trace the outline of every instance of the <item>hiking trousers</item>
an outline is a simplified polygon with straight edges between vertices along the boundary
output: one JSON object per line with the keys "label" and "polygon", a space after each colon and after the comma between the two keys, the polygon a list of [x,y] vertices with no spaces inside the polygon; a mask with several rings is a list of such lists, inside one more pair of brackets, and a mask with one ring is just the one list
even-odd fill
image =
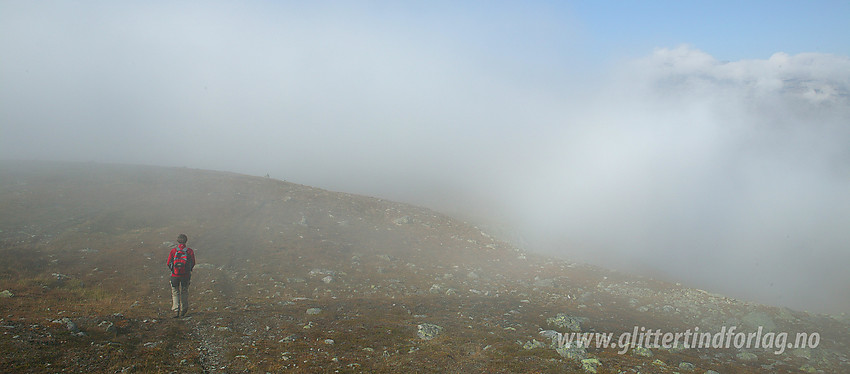
{"label": "hiking trousers", "polygon": [[172,294],[172,311],[180,311],[184,315],[188,309],[188,289],[190,281],[190,275],[179,277],[170,277]]}

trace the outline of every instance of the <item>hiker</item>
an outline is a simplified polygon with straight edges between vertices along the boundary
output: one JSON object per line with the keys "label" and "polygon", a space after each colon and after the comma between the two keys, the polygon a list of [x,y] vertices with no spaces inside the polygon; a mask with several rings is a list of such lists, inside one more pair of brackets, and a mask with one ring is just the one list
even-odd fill
{"label": "hiker", "polygon": [[186,245],[188,238],[185,234],[179,234],[177,240],[178,246],[171,249],[168,259],[167,265],[171,271],[171,275],[170,279],[172,292],[172,310],[175,314],[174,318],[186,315],[188,308],[188,288],[190,281],[192,270],[195,264],[195,258],[194,251]]}

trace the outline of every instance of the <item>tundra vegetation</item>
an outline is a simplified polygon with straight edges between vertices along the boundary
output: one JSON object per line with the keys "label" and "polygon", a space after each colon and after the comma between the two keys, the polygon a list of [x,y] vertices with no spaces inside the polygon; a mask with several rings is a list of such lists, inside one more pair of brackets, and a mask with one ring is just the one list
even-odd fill
{"label": "tundra vegetation", "polygon": [[[425,209],[363,196],[332,192],[267,178],[189,169],[95,164],[5,162],[0,165],[0,367],[1,372],[409,372],[456,372],[743,373],[850,372],[847,355],[850,326],[847,319],[750,303],[679,285],[537,255],[502,241],[474,226]],[[620,355],[619,349],[557,345],[551,332],[631,332],[635,326],[679,333],[698,326],[704,331],[717,331],[724,326],[737,326],[740,331],[817,332],[821,338],[817,348],[795,348],[776,355],[773,349],[725,349],[639,348]],[[170,298],[165,261],[177,233],[187,232],[198,259],[191,283],[189,316],[170,319]]]}

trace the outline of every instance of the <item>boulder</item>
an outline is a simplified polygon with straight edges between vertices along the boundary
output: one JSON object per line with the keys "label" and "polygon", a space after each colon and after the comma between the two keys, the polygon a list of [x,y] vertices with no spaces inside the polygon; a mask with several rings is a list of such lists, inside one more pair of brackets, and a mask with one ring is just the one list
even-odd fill
{"label": "boulder", "polygon": [[553,325],[559,328],[574,332],[581,332],[581,323],[587,320],[586,318],[582,317],[577,317],[566,315],[568,314],[560,313],[553,317],[547,319],[547,324]]}
{"label": "boulder", "polygon": [[583,370],[584,370],[589,373],[597,373],[597,369],[600,365],[601,367],[601,363],[598,359],[594,358],[590,358],[586,359],[582,359],[581,362]]}
{"label": "boulder", "polygon": [[442,332],[443,328],[437,325],[427,323],[423,323],[418,325],[417,336],[421,339],[426,340],[430,340],[432,339]]}

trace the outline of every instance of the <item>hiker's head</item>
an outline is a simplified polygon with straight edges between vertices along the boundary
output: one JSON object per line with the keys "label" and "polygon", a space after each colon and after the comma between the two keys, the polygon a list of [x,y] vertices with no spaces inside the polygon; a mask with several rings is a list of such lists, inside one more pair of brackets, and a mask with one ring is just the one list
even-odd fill
{"label": "hiker's head", "polygon": [[179,234],[177,240],[178,243],[181,244],[186,244],[188,240],[188,237],[184,234]]}

